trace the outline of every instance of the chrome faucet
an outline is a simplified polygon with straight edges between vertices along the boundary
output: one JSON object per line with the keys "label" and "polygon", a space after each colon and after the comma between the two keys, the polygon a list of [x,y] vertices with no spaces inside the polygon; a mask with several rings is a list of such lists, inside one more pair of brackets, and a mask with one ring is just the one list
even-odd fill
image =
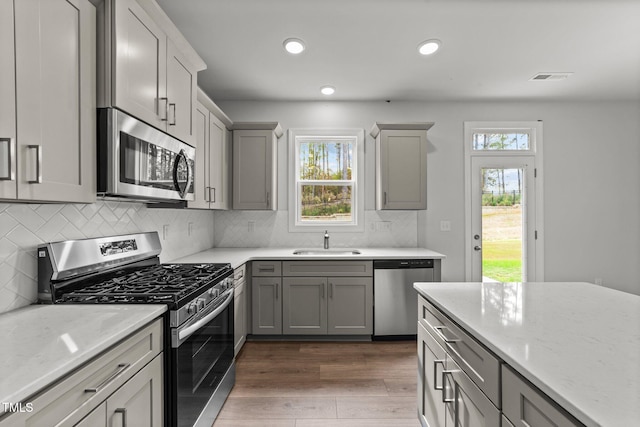
{"label": "chrome faucet", "polygon": [[330,237],[327,230],[325,230],[324,237],[324,249],[327,250],[329,249],[329,239]]}

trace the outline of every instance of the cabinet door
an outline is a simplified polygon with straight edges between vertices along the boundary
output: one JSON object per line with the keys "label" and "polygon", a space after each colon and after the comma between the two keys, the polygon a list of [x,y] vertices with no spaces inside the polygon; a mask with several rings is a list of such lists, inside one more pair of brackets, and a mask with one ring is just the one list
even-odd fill
{"label": "cabinet door", "polygon": [[380,133],[379,154],[377,209],[427,209],[427,146],[426,131],[404,130],[382,130]]}
{"label": "cabinet door", "polygon": [[209,145],[209,111],[204,105],[197,103],[196,111],[195,115],[196,119],[196,153],[194,177],[194,200],[188,202],[188,207],[191,208],[209,209],[209,163],[208,159]]}
{"label": "cabinet door", "polygon": [[446,361],[446,355],[445,351],[431,336],[427,331],[422,324],[418,324],[417,342],[418,346],[418,407],[419,419],[422,425],[428,427],[445,427],[445,406],[442,400],[443,387],[442,376]]}
{"label": "cabinet door", "polygon": [[197,73],[179,50],[175,46],[171,40],[167,40],[166,87],[168,102],[168,109],[167,132],[179,139],[192,145],[195,143],[194,109],[197,97]]}
{"label": "cabinet door", "polygon": [[445,390],[443,391],[445,400],[450,400],[447,404],[446,419],[447,426],[482,427],[489,427],[500,426],[501,413],[486,396],[453,360],[448,358],[446,362],[446,369],[445,374],[446,380],[443,384]]}
{"label": "cabinet door", "polygon": [[87,0],[23,0],[15,2],[16,108],[18,144],[18,198],[25,200],[84,202],[95,202],[96,88],[95,84],[96,34],[95,7]]}
{"label": "cabinet door", "polygon": [[73,426],[76,427],[107,427],[107,407],[106,402],[104,402],[78,423]]}
{"label": "cabinet door", "polygon": [[210,197],[211,203],[211,207],[215,209],[224,209],[227,196],[225,189],[226,182],[224,175],[226,168],[226,152],[225,148],[226,132],[226,126],[214,115],[210,112],[209,125],[209,136],[210,150],[208,158],[210,165],[210,181],[211,193]]}
{"label": "cabinet door", "polygon": [[371,277],[328,277],[329,298],[328,309],[328,334],[353,335],[371,335],[373,331],[373,281]]}
{"label": "cabinet door", "polygon": [[113,105],[161,130],[167,130],[168,99],[166,94],[167,40],[166,35],[135,0],[114,0],[115,26],[115,49],[114,62],[115,76],[113,76]]}
{"label": "cabinet door", "polygon": [[304,335],[323,335],[327,333],[327,279],[315,277],[287,277],[283,279],[283,334]]}
{"label": "cabinet door", "polygon": [[0,0],[0,54],[6,66],[0,67],[0,198],[9,199],[15,199],[17,195],[16,172],[16,147],[15,118],[15,92],[14,41],[13,0]]}
{"label": "cabinet door", "polygon": [[155,358],[107,399],[107,426],[161,427],[164,421],[163,402],[163,354]]}
{"label": "cabinet door", "polygon": [[234,302],[234,355],[237,355],[244,344],[246,340],[246,303],[247,299],[245,290],[246,286],[246,282],[243,279],[240,283],[236,283],[235,287]]}
{"label": "cabinet door", "polygon": [[258,335],[282,334],[282,306],[281,291],[282,279],[279,277],[252,277],[252,333]]}
{"label": "cabinet door", "polygon": [[276,197],[274,193],[275,169],[275,146],[273,132],[269,130],[235,130],[233,136],[233,209],[240,210],[276,210]]}

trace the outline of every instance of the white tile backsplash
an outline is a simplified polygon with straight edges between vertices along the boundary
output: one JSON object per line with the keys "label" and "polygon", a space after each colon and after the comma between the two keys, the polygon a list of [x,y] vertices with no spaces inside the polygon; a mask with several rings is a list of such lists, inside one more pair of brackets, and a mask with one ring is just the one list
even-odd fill
{"label": "white tile backsplash", "polygon": [[[299,247],[304,248],[323,247],[323,233],[292,233],[288,231],[288,211],[220,211],[215,214],[214,220],[216,232],[214,242],[216,247]],[[417,247],[417,211],[365,211],[365,232],[331,232],[331,247]],[[390,231],[375,230],[377,222],[390,222]],[[255,222],[254,231],[249,231],[249,221]]]}
{"label": "white tile backsplash", "polygon": [[[210,211],[148,208],[145,204],[128,202],[100,201],[93,204],[82,205],[76,204],[0,204],[0,313],[31,304],[37,300],[37,270],[36,247],[46,242],[153,231],[158,231],[162,240],[162,226],[169,225],[168,239],[161,241],[163,249],[160,259],[165,262],[210,248],[214,245],[214,214]],[[188,223],[193,223],[190,236]]]}

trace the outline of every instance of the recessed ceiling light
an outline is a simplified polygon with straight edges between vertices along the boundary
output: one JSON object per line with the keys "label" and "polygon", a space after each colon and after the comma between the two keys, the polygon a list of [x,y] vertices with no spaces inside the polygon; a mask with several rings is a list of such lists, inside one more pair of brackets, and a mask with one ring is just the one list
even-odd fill
{"label": "recessed ceiling light", "polygon": [[295,38],[289,38],[289,39],[284,40],[283,45],[286,51],[292,54],[296,55],[302,53],[305,49],[306,48],[304,43],[302,40]]}
{"label": "recessed ceiling light", "polygon": [[331,95],[335,93],[335,87],[327,85],[322,87],[321,88],[320,90],[323,95]]}
{"label": "recessed ceiling light", "polygon": [[419,44],[418,49],[419,53],[423,55],[429,55],[433,54],[440,48],[441,42],[438,40],[434,39],[430,39],[423,42]]}

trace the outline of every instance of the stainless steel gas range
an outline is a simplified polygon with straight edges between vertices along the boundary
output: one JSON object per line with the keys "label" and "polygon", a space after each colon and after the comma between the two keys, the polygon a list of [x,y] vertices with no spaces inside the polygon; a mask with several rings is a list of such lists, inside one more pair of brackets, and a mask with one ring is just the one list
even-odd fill
{"label": "stainless steel gas range", "polygon": [[235,382],[233,335],[234,303],[233,270],[229,264],[159,264],[161,245],[157,232],[49,243],[38,248],[38,289],[40,302],[59,304],[167,304],[168,310],[165,320],[165,378],[166,426],[191,427],[211,426]]}

